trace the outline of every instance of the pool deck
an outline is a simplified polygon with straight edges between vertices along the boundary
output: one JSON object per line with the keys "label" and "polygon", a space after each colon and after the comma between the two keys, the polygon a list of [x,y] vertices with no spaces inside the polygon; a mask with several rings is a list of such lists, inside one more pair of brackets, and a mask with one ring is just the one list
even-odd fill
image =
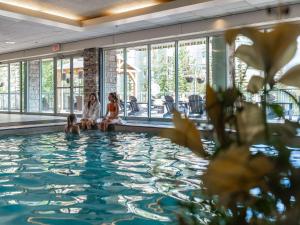
{"label": "pool deck", "polygon": [[45,133],[51,131],[61,131],[65,123],[66,119],[64,117],[40,115],[15,114],[9,113],[11,114],[0,113],[0,135],[20,135],[38,133]]}
{"label": "pool deck", "polygon": [[[19,135],[36,134],[52,132],[59,132],[63,131],[64,126],[66,123],[66,119],[65,117],[38,115],[12,114],[8,114],[0,113],[0,136],[15,135]],[[170,129],[174,127],[172,122],[145,121],[132,121],[124,121],[124,124],[120,125],[114,125],[113,130],[117,132],[128,132],[147,133],[151,133],[157,135],[164,129]],[[202,123],[198,128],[201,132],[201,137],[205,139],[212,139],[213,135],[212,129],[205,123]],[[299,134],[291,140],[291,147],[300,147],[300,136]]]}

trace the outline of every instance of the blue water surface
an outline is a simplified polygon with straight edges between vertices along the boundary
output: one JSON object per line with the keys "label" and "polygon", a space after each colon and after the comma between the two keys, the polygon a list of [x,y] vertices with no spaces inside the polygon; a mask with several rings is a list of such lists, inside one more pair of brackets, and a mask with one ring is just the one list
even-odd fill
{"label": "blue water surface", "polygon": [[26,136],[13,136],[0,139],[0,225],[46,224],[59,225],[69,224],[76,225],[100,224],[105,225],[113,224],[118,225],[133,224],[176,224],[176,213],[180,210],[177,202],[188,200],[191,192],[199,187],[201,183],[199,177],[207,167],[207,161],[198,158],[187,149],[179,147],[166,140],[144,134],[123,134],[117,133],[105,134],[98,132],[87,132],[80,135],[81,138],[67,137],[62,133],[56,133]]}

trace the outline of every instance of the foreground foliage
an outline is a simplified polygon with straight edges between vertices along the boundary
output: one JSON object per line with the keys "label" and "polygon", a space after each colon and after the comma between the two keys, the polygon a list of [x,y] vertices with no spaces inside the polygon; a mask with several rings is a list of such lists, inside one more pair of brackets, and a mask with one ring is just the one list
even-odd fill
{"label": "foreground foliage", "polygon": [[[283,107],[270,101],[270,93],[275,90],[278,83],[290,86],[300,87],[300,66],[295,66],[277,79],[276,74],[295,56],[297,45],[296,41],[300,30],[299,26],[294,24],[279,24],[270,32],[265,33],[253,28],[244,28],[227,31],[225,37],[228,44],[232,44],[239,34],[251,39],[253,45],[242,45],[236,49],[235,56],[245,62],[248,66],[262,71],[264,76],[252,76],[246,89],[252,94],[258,94],[262,97],[260,102],[246,102],[244,96],[234,84],[232,88],[224,90],[220,89],[215,90],[208,85],[206,91],[206,110],[213,127],[215,146],[212,152],[207,152],[203,146],[200,134],[193,122],[186,118],[181,116],[179,112],[174,112],[174,119],[175,129],[163,131],[162,136],[169,138],[177,144],[188,147],[199,157],[207,158],[209,162],[208,168],[202,178],[203,184],[202,189],[197,192],[190,202],[182,203],[189,212],[179,215],[179,223],[184,224],[213,224],[224,225],[263,224],[300,224],[300,169],[293,166],[290,161],[290,151],[288,147],[296,134],[298,123],[285,120]],[[285,123],[273,125],[267,123],[267,109],[272,110],[277,116],[283,119]],[[264,151],[251,151],[252,146],[259,143],[265,144]]]}

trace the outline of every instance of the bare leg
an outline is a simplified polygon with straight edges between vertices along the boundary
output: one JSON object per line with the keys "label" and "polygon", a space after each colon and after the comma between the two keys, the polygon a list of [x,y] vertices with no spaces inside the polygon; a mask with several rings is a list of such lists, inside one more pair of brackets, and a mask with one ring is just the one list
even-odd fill
{"label": "bare leg", "polygon": [[107,120],[103,120],[99,125],[99,129],[103,132],[104,130],[104,128],[105,122]]}
{"label": "bare leg", "polygon": [[86,122],[88,121],[84,120],[81,120],[81,129],[85,130],[87,125]]}
{"label": "bare leg", "polygon": [[86,126],[89,131],[92,127],[92,122],[93,121],[89,120],[86,122]]}

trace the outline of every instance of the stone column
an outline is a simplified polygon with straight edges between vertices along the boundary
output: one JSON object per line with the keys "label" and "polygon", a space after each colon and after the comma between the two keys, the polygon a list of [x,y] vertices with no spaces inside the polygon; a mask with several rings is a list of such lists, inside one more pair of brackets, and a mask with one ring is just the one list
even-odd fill
{"label": "stone column", "polygon": [[97,97],[99,97],[98,89],[99,77],[99,67],[98,69],[99,63],[98,65],[99,61],[98,49],[96,48],[92,48],[88,49],[85,49],[83,54],[84,60],[84,102],[85,104],[88,100],[91,93],[96,93]]}

